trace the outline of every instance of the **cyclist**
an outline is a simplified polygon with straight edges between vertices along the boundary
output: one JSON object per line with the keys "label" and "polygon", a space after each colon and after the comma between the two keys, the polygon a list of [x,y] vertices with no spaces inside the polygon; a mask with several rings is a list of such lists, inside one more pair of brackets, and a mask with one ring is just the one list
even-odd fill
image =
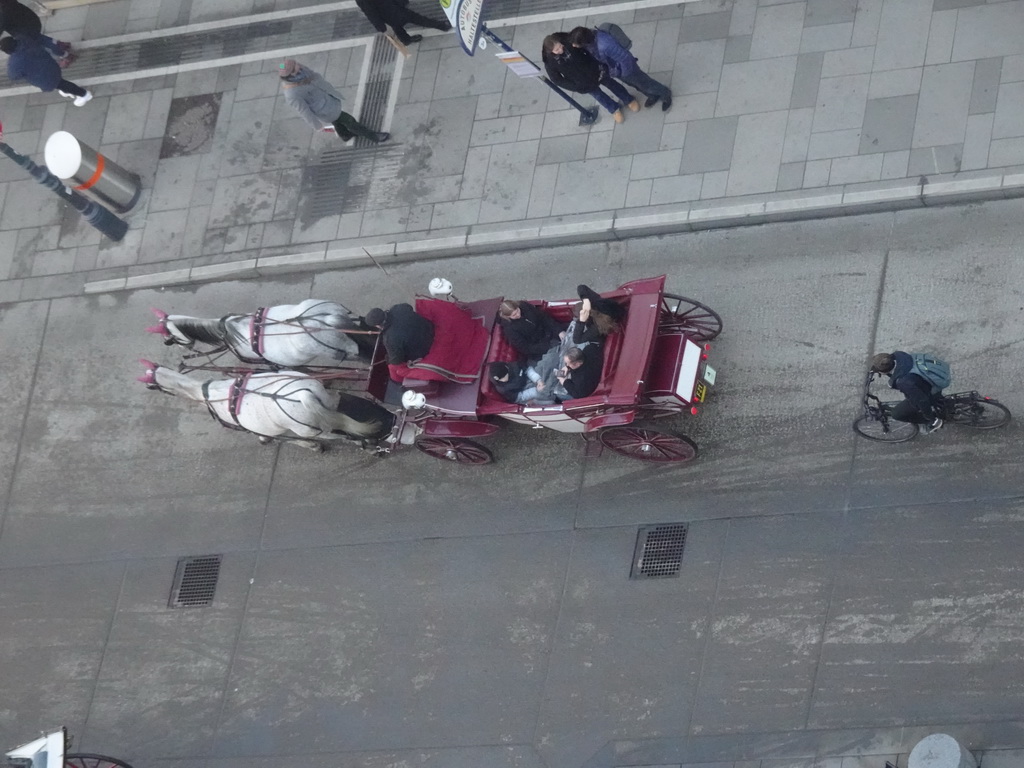
{"label": "cyclist", "polygon": [[888,376],[890,387],[903,393],[906,399],[894,407],[889,415],[895,420],[918,424],[920,434],[928,434],[941,428],[943,424],[941,417],[942,389],[951,384],[949,366],[930,355],[912,354],[897,350],[891,353],[874,354],[870,362],[871,371]]}

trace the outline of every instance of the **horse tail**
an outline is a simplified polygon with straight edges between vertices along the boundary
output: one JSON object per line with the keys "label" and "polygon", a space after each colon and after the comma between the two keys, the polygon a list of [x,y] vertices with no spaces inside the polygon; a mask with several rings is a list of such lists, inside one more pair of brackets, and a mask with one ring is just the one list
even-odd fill
{"label": "horse tail", "polygon": [[331,413],[331,419],[334,423],[334,429],[359,438],[382,438],[390,433],[394,424],[395,418],[391,412],[368,399],[340,392],[337,412]]}

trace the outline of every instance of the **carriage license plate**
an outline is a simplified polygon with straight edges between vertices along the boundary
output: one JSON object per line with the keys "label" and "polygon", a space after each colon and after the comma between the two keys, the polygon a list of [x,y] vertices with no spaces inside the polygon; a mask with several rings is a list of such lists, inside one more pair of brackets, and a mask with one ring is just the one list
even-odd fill
{"label": "carriage license plate", "polygon": [[704,373],[703,378],[707,384],[713,386],[715,383],[716,375],[716,371],[709,365],[705,364],[705,369]]}
{"label": "carriage license plate", "polygon": [[704,382],[698,381],[695,386],[694,393],[694,398],[693,398],[695,402],[704,402],[706,395],[706,387]]}

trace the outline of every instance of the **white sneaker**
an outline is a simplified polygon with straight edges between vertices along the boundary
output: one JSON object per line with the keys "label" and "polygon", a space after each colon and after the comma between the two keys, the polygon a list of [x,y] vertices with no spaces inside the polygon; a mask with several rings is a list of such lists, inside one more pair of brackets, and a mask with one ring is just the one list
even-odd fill
{"label": "white sneaker", "polygon": [[76,98],[71,94],[67,93],[58,89],[58,93],[63,97],[68,98]]}
{"label": "white sneaker", "polygon": [[82,107],[89,101],[93,98],[93,94],[87,90],[83,96],[76,97],[73,102],[76,107]]}

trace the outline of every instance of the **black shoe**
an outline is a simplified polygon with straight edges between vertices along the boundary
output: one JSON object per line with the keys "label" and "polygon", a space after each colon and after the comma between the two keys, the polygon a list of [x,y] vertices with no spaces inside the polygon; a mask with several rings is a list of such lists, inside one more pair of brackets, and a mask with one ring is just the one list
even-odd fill
{"label": "black shoe", "polygon": [[422,41],[424,36],[417,34],[409,36],[407,39],[401,41],[403,44],[408,45],[414,44]]}
{"label": "black shoe", "polygon": [[382,143],[387,141],[390,137],[390,133],[386,132],[377,132],[375,135],[375,139],[376,143]]}
{"label": "black shoe", "polygon": [[654,106],[658,101],[660,97],[656,95],[655,96],[651,96],[646,99],[644,106],[645,108],[649,108]]}
{"label": "black shoe", "polygon": [[671,108],[672,104],[672,100],[671,96],[663,100],[662,105],[662,111],[665,112]]}
{"label": "black shoe", "polygon": [[452,30],[452,26],[450,22],[446,19],[439,28],[441,31],[446,32]]}

